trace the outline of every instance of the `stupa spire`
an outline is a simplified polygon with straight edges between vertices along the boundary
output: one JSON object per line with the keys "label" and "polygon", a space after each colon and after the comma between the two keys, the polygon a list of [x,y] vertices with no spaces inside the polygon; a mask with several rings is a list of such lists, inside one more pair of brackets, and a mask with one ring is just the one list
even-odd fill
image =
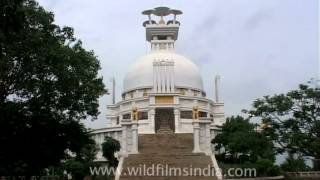
{"label": "stupa spire", "polygon": [[[146,20],[143,24],[143,25],[146,29],[146,40],[151,43],[151,50],[153,51],[164,50],[174,50],[174,42],[177,40],[180,23],[180,22],[176,20],[176,16],[182,14],[182,11],[168,8],[169,7],[159,7],[152,9],[143,11],[142,14],[148,16],[148,20]],[[165,19],[166,15],[172,18],[171,20],[165,21]],[[153,16],[155,16],[158,20],[159,21],[152,20]]]}

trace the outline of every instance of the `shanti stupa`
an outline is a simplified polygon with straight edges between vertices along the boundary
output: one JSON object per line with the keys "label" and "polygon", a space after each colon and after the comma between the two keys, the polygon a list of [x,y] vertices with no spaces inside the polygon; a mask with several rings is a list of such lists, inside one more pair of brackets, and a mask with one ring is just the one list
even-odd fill
{"label": "shanti stupa", "polygon": [[[165,7],[157,7],[157,8],[143,11],[142,14],[147,16],[148,18],[143,24],[146,30],[146,40],[151,44],[150,52],[135,61],[127,73],[123,82],[122,100],[118,102],[114,102],[114,90],[113,93],[113,104],[107,106],[107,128],[93,130],[92,135],[100,146],[106,135],[118,140],[121,144],[121,149],[118,155],[120,161],[118,168],[123,168],[129,166],[136,166],[140,164],[163,163],[169,163],[179,166],[189,162],[196,166],[206,162],[217,168],[217,163],[214,156],[214,149],[211,141],[219,131],[220,127],[225,122],[224,109],[223,111],[224,104],[219,101],[218,87],[219,77],[215,78],[215,99],[213,100],[206,97],[206,93],[203,87],[203,81],[198,67],[189,59],[175,52],[175,41],[177,41],[180,24],[176,17],[183,13],[179,10],[172,9]],[[97,156],[97,161],[105,161],[100,151]],[[125,179],[122,174],[115,177]],[[181,159],[177,158],[181,155]]]}

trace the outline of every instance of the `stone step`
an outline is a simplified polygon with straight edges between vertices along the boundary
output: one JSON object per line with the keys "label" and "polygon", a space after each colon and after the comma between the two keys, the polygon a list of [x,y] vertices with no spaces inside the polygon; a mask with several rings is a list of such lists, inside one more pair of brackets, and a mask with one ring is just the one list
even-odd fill
{"label": "stone step", "polygon": [[173,132],[169,126],[164,126],[160,127],[160,129],[156,132],[159,134],[173,134]]}
{"label": "stone step", "polygon": [[154,166],[155,168],[159,163],[162,167],[175,168],[208,168],[208,166],[213,167],[210,157],[202,153],[192,153],[193,147],[193,138],[192,134],[173,134],[161,134],[143,135],[139,135],[139,154],[134,154],[130,155],[124,160],[123,169],[124,170],[120,179],[123,180],[150,180],[199,180],[216,179],[216,177],[192,176],[161,176],[161,174],[157,176],[136,176],[130,177],[124,174],[129,174],[128,168],[143,168],[144,165],[146,168]]}

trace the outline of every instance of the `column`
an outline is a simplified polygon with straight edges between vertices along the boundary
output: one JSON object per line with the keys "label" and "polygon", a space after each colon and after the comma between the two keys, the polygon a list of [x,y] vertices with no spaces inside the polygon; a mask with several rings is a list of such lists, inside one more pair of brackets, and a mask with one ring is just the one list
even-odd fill
{"label": "column", "polygon": [[149,109],[149,116],[150,130],[152,133],[155,133],[155,109],[151,109],[150,111]]}
{"label": "column", "polygon": [[179,133],[180,131],[180,127],[181,129],[180,124],[180,110],[175,108],[174,110],[175,124],[175,133]]}
{"label": "column", "polygon": [[171,60],[170,63],[170,79],[171,77],[170,81],[171,85],[170,84],[171,88],[171,92],[174,93],[175,89],[174,84],[174,61]]}
{"label": "column", "polygon": [[[210,142],[210,146],[211,152],[214,152],[211,154],[215,154],[216,150],[215,149],[215,145],[214,144]],[[215,130],[211,131],[210,129],[210,140],[214,139],[216,135],[214,134],[216,133]]]}
{"label": "column", "polygon": [[165,93],[165,83],[166,85],[165,80],[166,80],[165,75],[166,75],[165,72],[165,62],[163,61],[161,61],[161,67],[160,65],[161,69],[161,93]]}
{"label": "column", "polygon": [[171,72],[170,74],[170,62],[168,61],[166,61],[166,66],[165,67],[166,71],[165,69],[166,73],[165,71],[166,83],[166,92],[169,93],[171,88],[170,85],[170,78],[171,80],[170,76]]}
{"label": "column", "polygon": [[215,77],[215,101],[216,103],[220,102],[219,95],[219,87],[220,77],[221,76],[217,75]]}
{"label": "column", "polygon": [[135,121],[133,122],[132,123],[132,148],[131,153],[135,153],[134,154],[138,153],[138,123],[139,122]]}
{"label": "column", "polygon": [[211,154],[212,153],[211,144],[211,137],[210,126],[211,122],[207,122],[209,123],[206,123],[205,127],[206,131],[206,152],[207,154]]}
{"label": "column", "polygon": [[[208,155],[210,155],[212,154],[211,145],[211,139],[210,128],[211,120],[208,118],[204,119],[200,119],[198,122],[199,122],[199,127],[203,127],[204,128],[200,128],[199,131],[199,134],[204,134],[204,136],[198,138],[203,138],[201,139],[204,144],[201,144],[200,146],[200,150]],[[204,131],[202,132],[200,132],[200,131]]]}
{"label": "column", "polygon": [[200,144],[199,140],[200,136],[200,129],[199,122],[200,121],[196,120],[191,124],[193,124],[193,128],[194,132],[193,131],[194,142],[194,146],[193,153],[199,153],[200,151]]}
{"label": "column", "polygon": [[160,93],[161,91],[161,67],[160,60],[158,60],[157,63],[157,93]]}
{"label": "column", "polygon": [[157,63],[155,60],[153,63],[153,92],[156,93],[157,91]]}
{"label": "column", "polygon": [[121,151],[125,154],[127,154],[127,127],[126,125],[122,123],[122,136],[121,147]]}

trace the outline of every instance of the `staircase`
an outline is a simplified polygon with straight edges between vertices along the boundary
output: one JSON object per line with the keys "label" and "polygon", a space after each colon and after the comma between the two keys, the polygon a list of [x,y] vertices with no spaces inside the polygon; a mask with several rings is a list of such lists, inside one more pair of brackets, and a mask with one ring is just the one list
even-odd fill
{"label": "staircase", "polygon": [[173,134],[173,132],[170,127],[167,120],[163,119],[162,119],[160,123],[160,127],[157,132],[159,134]]}
{"label": "staircase", "polygon": [[[139,135],[139,154],[129,155],[124,161],[122,174],[119,180],[199,180],[215,180],[216,178],[211,175],[210,177],[199,174],[199,170],[208,169],[205,171],[211,171],[213,169],[210,157],[202,153],[192,153],[193,145],[193,134],[180,134],[166,133],[164,134]],[[135,167],[136,175],[129,175],[131,170]],[[175,175],[174,170],[179,168],[181,171],[180,175],[177,169]],[[182,173],[184,172],[183,168],[187,169],[188,173]],[[209,170],[208,165],[210,165],[211,170]],[[139,174],[139,168],[141,169]]]}

